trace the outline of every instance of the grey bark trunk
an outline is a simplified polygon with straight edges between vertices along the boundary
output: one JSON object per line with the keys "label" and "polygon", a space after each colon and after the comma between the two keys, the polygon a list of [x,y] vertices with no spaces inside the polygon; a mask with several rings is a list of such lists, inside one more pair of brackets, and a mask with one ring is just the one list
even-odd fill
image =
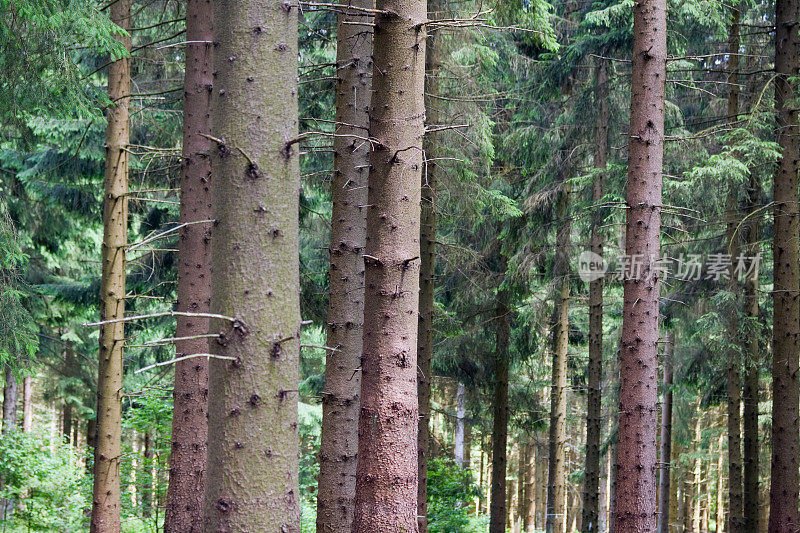
{"label": "grey bark trunk", "polygon": [[466,394],[464,384],[459,382],[457,390],[456,411],[456,424],[454,438],[454,455],[455,461],[459,466],[463,466],[465,461],[465,429],[466,407]]}

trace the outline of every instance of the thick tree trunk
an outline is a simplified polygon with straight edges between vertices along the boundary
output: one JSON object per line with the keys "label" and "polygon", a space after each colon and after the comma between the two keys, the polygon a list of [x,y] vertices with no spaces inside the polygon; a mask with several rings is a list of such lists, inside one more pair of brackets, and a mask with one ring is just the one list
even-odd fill
{"label": "thick tree trunk", "polygon": [[215,87],[212,96],[212,130],[216,146],[212,151],[214,240],[212,250],[211,311],[235,320],[212,319],[211,332],[223,332],[213,351],[232,360],[212,359],[209,364],[208,453],[204,510],[204,531],[259,531],[267,524],[276,531],[299,532],[298,437],[297,387],[300,335],[298,214],[300,181],[297,142],[297,7],[281,0],[262,1],[214,2],[215,40],[219,42],[214,51]]}
{"label": "thick tree trunk", "polygon": [[[743,496],[741,436],[741,401],[742,391],[740,371],[738,305],[727,312],[727,339],[730,347],[727,352],[727,417],[728,453],[728,480],[729,510],[727,526],[728,533],[743,533]],[[737,228],[739,224],[738,207],[738,192],[741,185],[730,182],[728,194],[726,220],[726,230],[727,252],[732,258],[729,274],[728,291],[735,295],[734,302],[738,302],[740,287],[736,277],[736,265],[740,250]],[[738,122],[739,106],[739,78],[738,74],[740,41],[739,28],[740,10],[733,6],[729,34],[729,89],[727,105],[728,117],[734,126]]]}
{"label": "thick tree trunk", "polygon": [[800,2],[796,0],[777,0],[775,11],[776,34],[775,39],[775,107],[777,115],[777,141],[781,148],[782,156],[774,177],[774,233],[773,350],[772,373],[773,379],[772,452],[770,499],[769,532],[774,533],[796,530],[800,525],[798,494],[800,487],[798,460],[800,456],[800,384],[798,380],[800,349],[800,254],[798,250],[800,239],[800,210],[798,192],[798,151],[800,147],[800,127],[798,123],[798,109],[794,102],[797,86],[796,78],[800,70],[800,58],[798,24]]}
{"label": "thick tree trunk", "polygon": [[672,332],[666,330],[665,337],[663,360],[663,376],[662,380],[663,390],[663,399],[661,417],[661,428],[660,447],[661,467],[659,471],[659,498],[658,533],[669,533],[671,481],[673,465],[672,460],[672,427],[673,395],[672,391],[673,371],[673,360],[674,341]]}
{"label": "thick tree trunk", "polygon": [[[437,132],[425,134],[423,145],[426,159],[425,170],[421,175],[420,266],[420,278],[417,352],[418,356],[418,387],[419,409],[418,452],[418,517],[420,533],[427,532],[427,493],[428,449],[430,438],[431,362],[433,354],[433,322],[435,279],[435,251],[437,220],[437,191],[438,166],[435,155],[437,150]],[[440,46],[440,31],[434,31],[428,34],[425,62],[425,110],[428,124],[435,125],[439,122],[439,102],[436,98],[439,92]],[[443,0],[429,0],[430,19],[444,18],[441,12]]]}
{"label": "thick tree trunk", "polygon": [[[103,221],[102,270],[100,293],[100,321],[124,318],[125,304],[126,258],[128,216],[128,146],[130,140],[129,125],[129,96],[131,91],[130,58],[121,58],[108,66],[108,96],[111,103],[106,109],[107,128],[106,135],[105,187]],[[121,498],[120,494],[121,424],[121,409],[123,378],[124,323],[116,322],[101,326],[100,334],[97,397],[97,427],[95,449],[92,516],[90,529],[92,533],[114,533],[120,531]],[[118,0],[110,5],[110,19],[124,29],[130,28],[130,0]],[[130,36],[115,36],[130,50]]]}
{"label": "thick tree trunk", "polygon": [[[489,533],[506,533],[506,491],[508,420],[509,410],[508,401],[509,369],[510,313],[507,290],[500,289],[497,296],[495,319],[496,325],[496,342],[494,358],[494,388],[492,400],[493,418],[492,443],[492,465],[490,515]],[[504,257],[501,261],[501,269],[504,273],[506,269],[506,261]]]}
{"label": "thick tree trunk", "polygon": [[[601,424],[601,385],[603,374],[603,295],[604,279],[600,278],[589,283],[589,360],[587,372],[587,413],[586,458],[583,501],[582,530],[585,533],[599,532],[599,488]],[[595,142],[594,167],[601,172],[607,168],[608,134],[609,113],[608,108],[608,84],[607,61],[602,59],[598,62],[595,84],[595,103],[598,113]],[[600,229],[602,222],[600,214],[603,210],[599,210],[592,224],[591,251],[599,256],[603,255],[603,236]],[[603,174],[598,174],[593,185],[593,204],[601,204],[605,193]]]}
{"label": "thick tree trunk", "polygon": [[[758,420],[759,398],[760,351],[759,344],[760,335],[759,308],[759,277],[757,269],[745,282],[744,292],[745,312],[751,326],[747,330],[745,348],[747,355],[745,359],[745,378],[743,400],[743,445],[744,473],[743,498],[744,532],[759,532],[759,516],[760,512],[759,497],[759,424]],[[758,175],[752,174],[748,191],[748,221],[745,227],[747,244],[746,252],[749,257],[756,257],[760,252],[760,237],[758,217],[755,212],[758,208],[761,190]]]}
{"label": "thick tree trunk", "polygon": [[569,275],[569,255],[571,224],[568,211],[570,191],[568,182],[563,179],[557,207],[558,229],[554,275],[558,289],[554,299],[552,335],[552,348],[551,407],[550,414],[546,525],[546,533],[562,533],[566,524],[564,511],[565,503],[566,404],[567,400],[567,361],[568,349],[570,284]]}
{"label": "thick tree trunk", "polygon": [[463,467],[465,462],[465,452],[466,400],[466,393],[464,384],[459,382],[457,390],[456,413],[456,425],[454,439],[454,457],[455,461],[458,465]]}
{"label": "thick tree trunk", "polygon": [[[361,375],[355,370],[360,367],[364,313],[364,252],[366,233],[367,182],[369,165],[369,144],[349,135],[363,137],[369,128],[369,109],[371,97],[372,56],[372,35],[359,24],[369,20],[364,13],[346,11],[339,14],[337,41],[336,131],[340,136],[334,138],[334,170],[331,184],[332,202],[332,216],[330,242],[330,282],[327,339],[327,345],[337,349],[327,352],[323,398],[323,413],[316,525],[318,532],[338,531],[349,532],[353,524],[358,443],[358,424]],[[349,4],[366,9],[374,7],[374,0],[359,0]]]}
{"label": "thick tree trunk", "polygon": [[[210,134],[210,104],[213,82],[212,45],[212,23],[213,7],[210,0],[186,0],[186,64],[184,85],[183,160],[181,178],[180,223],[186,225],[181,229],[178,254],[177,309],[182,312],[210,313],[211,250],[210,246],[211,226],[211,220],[212,185],[210,152],[213,146],[206,136]],[[195,533],[201,531],[208,431],[207,411],[208,403],[208,362],[204,357],[178,361],[175,365],[171,453],[164,528],[165,533]],[[175,348],[177,357],[210,352],[208,338],[191,338],[209,333],[209,318],[177,316],[177,324]]]}
{"label": "thick tree trunk", "polygon": [[33,380],[31,376],[25,376],[23,379],[23,414],[22,431],[26,433],[32,431],[33,419]]}
{"label": "thick tree trunk", "polygon": [[417,344],[420,262],[420,187],[423,163],[421,150],[425,116],[424,102],[426,1],[379,0],[375,6],[382,12],[375,16],[373,90],[369,132],[377,141],[370,158],[365,269],[365,311],[362,367],[362,385],[354,533],[377,531],[417,531],[418,454],[419,411],[417,393]]}
{"label": "thick tree trunk", "polygon": [[11,369],[6,369],[5,374],[5,382],[3,392],[3,404],[2,408],[3,420],[2,431],[4,434],[9,432],[16,427],[17,418],[18,396],[18,384],[15,376]]}
{"label": "thick tree trunk", "polygon": [[660,250],[664,124],[664,100],[666,69],[666,0],[636,0],[634,7],[634,35],[627,199],[626,257],[641,259],[641,272],[628,272],[624,284],[623,319],[620,355],[619,429],[615,503],[615,531],[619,533],[650,532],[655,530],[657,517],[656,486],[657,453],[656,438],[659,317],[659,274],[657,266]]}

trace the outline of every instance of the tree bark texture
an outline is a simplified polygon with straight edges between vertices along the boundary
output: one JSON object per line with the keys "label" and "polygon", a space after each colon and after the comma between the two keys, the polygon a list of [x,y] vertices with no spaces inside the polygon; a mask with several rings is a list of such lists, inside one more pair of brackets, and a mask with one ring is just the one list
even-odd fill
{"label": "tree bark texture", "polygon": [[26,433],[32,431],[33,421],[33,380],[31,376],[25,376],[23,379],[23,414],[22,431]]}
{"label": "tree bark texture", "polygon": [[[423,144],[427,160],[421,175],[420,236],[420,275],[418,337],[417,345],[418,367],[419,428],[418,433],[418,517],[420,533],[427,533],[427,480],[430,433],[431,387],[431,362],[433,354],[433,335],[437,214],[436,193],[439,162],[435,161],[437,148],[437,132],[431,132],[424,135]],[[426,123],[435,125],[439,123],[439,100],[435,97],[439,94],[440,44],[440,31],[435,30],[428,34],[425,61],[425,101]],[[431,0],[428,7],[431,19],[443,18],[441,11],[443,0]]]}
{"label": "tree bark texture", "polygon": [[775,38],[775,107],[777,115],[777,140],[782,153],[774,178],[774,229],[773,252],[774,263],[773,318],[773,356],[772,365],[773,387],[772,440],[769,532],[773,533],[794,531],[800,528],[800,515],[798,511],[798,492],[800,485],[798,462],[800,455],[800,428],[797,423],[800,412],[800,384],[798,380],[800,349],[800,255],[798,249],[800,238],[800,227],[798,198],[798,151],[800,147],[800,129],[795,96],[797,89],[796,78],[800,70],[798,23],[800,1],[796,0],[777,0],[775,6],[776,33]]}
{"label": "tree bark texture", "polygon": [[659,317],[659,274],[656,263],[660,253],[666,52],[666,0],[637,0],[634,5],[634,40],[632,62],[631,118],[629,148],[629,166],[627,186],[626,257],[641,259],[641,273],[631,272],[624,281],[623,320],[620,355],[619,427],[615,503],[615,533],[651,532],[655,530],[657,517],[656,486],[657,453],[656,438]]}
{"label": "tree bark texture", "polygon": [[545,529],[547,533],[562,533],[566,524],[565,505],[567,374],[568,339],[569,329],[569,300],[570,296],[569,277],[569,256],[571,225],[569,214],[569,183],[563,178],[557,206],[558,229],[554,273],[557,289],[554,301],[552,336],[551,406],[550,414],[546,525]]}
{"label": "tree bark texture", "polygon": [[380,0],[375,4],[380,13],[375,16],[373,90],[370,118],[370,135],[377,140],[370,158],[365,266],[365,301],[361,400],[354,533],[377,531],[417,531],[417,519],[419,407],[417,393],[417,340],[419,301],[420,249],[420,187],[423,163],[422,150],[425,117],[424,93],[427,4],[425,0]]}
{"label": "tree bark texture", "polygon": [[[102,270],[100,292],[100,321],[123,318],[125,309],[126,256],[128,216],[128,146],[130,138],[129,121],[129,96],[131,91],[130,58],[122,58],[111,63],[108,69],[108,97],[111,102],[106,109],[107,129],[106,129],[102,260]],[[93,488],[93,502],[90,528],[92,533],[115,533],[120,531],[121,498],[120,494],[121,412],[123,369],[124,323],[118,322],[101,326],[100,333],[97,396],[97,420]],[[130,27],[130,0],[119,0],[110,5],[110,19],[124,30]],[[130,37],[119,35],[118,39],[130,50]]]}
{"label": "tree bark texture", "polygon": [[659,473],[659,502],[658,507],[659,511],[657,527],[658,533],[669,533],[671,480],[673,466],[672,461],[672,427],[673,397],[672,387],[673,377],[673,364],[674,340],[672,332],[666,331],[664,337],[663,371],[662,382],[663,398],[661,416],[660,459],[661,466]]}
{"label": "tree bark texture", "polygon": [[[603,366],[603,299],[604,279],[600,278],[591,282],[589,288],[589,360],[587,372],[587,414],[586,459],[583,502],[582,529],[584,533],[594,533],[599,531],[599,520],[601,412]],[[608,105],[608,64],[606,60],[600,59],[597,66],[595,85],[595,103],[598,113],[595,143],[594,168],[602,173],[607,167],[608,135],[609,114]],[[602,258],[604,242],[600,228],[602,224],[602,210],[599,210],[592,223],[591,244],[591,251]],[[595,179],[593,186],[593,203],[597,205],[601,204],[605,195],[604,175],[600,172]]]}
{"label": "tree bark texture", "polygon": [[[366,14],[346,10],[338,16],[337,42],[336,132],[340,135],[334,138],[334,169],[331,183],[332,203],[332,217],[330,241],[330,281],[327,335],[327,345],[337,349],[327,352],[322,408],[323,412],[322,433],[319,460],[320,467],[317,503],[317,532],[322,533],[330,531],[351,531],[355,503],[359,408],[361,377],[357,370],[360,366],[363,337],[364,301],[364,260],[366,233],[367,188],[370,146],[352,135],[363,137],[369,129],[369,113],[372,78],[372,34],[364,32],[359,23],[371,20]],[[363,8],[374,8],[374,0],[358,0],[349,4]]]}
{"label": "tree bark texture", "polygon": [[[183,156],[181,177],[180,224],[187,224],[181,228],[178,255],[177,309],[182,312],[210,313],[211,247],[211,222],[212,210],[211,143],[207,136],[211,134],[210,105],[213,84],[212,43],[213,39],[212,24],[213,8],[211,0],[186,0],[186,62],[184,86]],[[175,367],[171,453],[164,528],[166,533],[196,533],[202,531],[202,515],[208,432],[207,410],[208,404],[208,361],[204,358],[194,358],[176,362]],[[209,319],[202,317],[177,316],[176,346],[176,357],[209,352],[208,338],[190,338],[209,333]]]}
{"label": "tree bark texture", "polygon": [[298,153],[294,144],[298,136],[297,67],[297,7],[281,0],[259,1],[215,1],[214,16],[216,47],[214,51],[215,82],[212,97],[212,133],[216,147],[212,151],[212,171],[215,182],[212,209],[215,225],[212,251],[211,311],[235,320],[211,320],[211,331],[220,333],[220,339],[213,346],[215,353],[234,360],[211,359],[209,366],[209,435],[204,512],[204,532],[243,532],[262,531],[297,533],[300,528],[298,472],[298,366],[300,337],[298,212],[300,183]]}
{"label": "tree bark texture", "polygon": [[463,383],[458,382],[456,408],[456,424],[454,438],[454,457],[456,464],[463,467],[465,463],[466,438],[466,389]]}
{"label": "tree bark texture", "polygon": [[[506,490],[508,425],[509,407],[508,403],[509,371],[510,312],[508,300],[508,290],[500,289],[497,296],[495,320],[496,324],[496,342],[494,358],[494,390],[492,400],[493,415],[491,492],[489,533],[506,533]],[[506,266],[505,257],[502,261],[502,269],[505,273]]]}

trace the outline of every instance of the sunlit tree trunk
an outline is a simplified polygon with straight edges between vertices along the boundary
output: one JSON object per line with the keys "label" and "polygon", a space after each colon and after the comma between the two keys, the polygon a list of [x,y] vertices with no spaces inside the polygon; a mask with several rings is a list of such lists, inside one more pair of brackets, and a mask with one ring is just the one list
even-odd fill
{"label": "sunlit tree trunk", "polygon": [[23,379],[23,416],[22,431],[27,433],[31,431],[33,423],[33,380],[31,376],[25,376]]}
{"label": "sunlit tree trunk", "polygon": [[[186,0],[186,32],[183,128],[183,158],[181,171],[180,216],[181,229],[178,254],[177,309],[182,312],[209,313],[211,268],[210,255],[212,185],[210,151],[210,104],[213,82],[212,52],[213,48],[212,20],[213,6],[211,0]],[[208,361],[202,357],[178,361],[175,365],[171,453],[164,528],[165,533],[193,533],[201,531],[207,448]],[[204,317],[178,316],[175,349],[177,357],[210,352],[208,340],[209,320]]]}
{"label": "sunlit tree trunk", "polygon": [[268,529],[298,533],[300,516],[298,469],[298,369],[300,335],[298,211],[300,182],[298,152],[294,143],[298,138],[297,63],[298,59],[297,6],[281,0],[257,1],[224,1],[214,2],[215,51],[214,58],[215,81],[212,96],[212,174],[215,181],[212,208],[215,225],[212,251],[211,312],[234,319],[211,319],[211,331],[223,333],[213,347],[216,354],[232,359],[213,358],[209,365],[209,438],[204,513],[204,531],[252,532]]}
{"label": "sunlit tree trunk", "polygon": [[[100,292],[100,321],[123,318],[125,309],[126,254],[128,222],[128,177],[129,107],[131,87],[129,58],[120,58],[108,66],[108,95],[110,103],[106,109],[107,126],[105,148],[105,186],[103,220],[102,269]],[[97,429],[96,433],[91,526],[91,533],[116,533],[121,529],[120,469],[122,429],[121,408],[123,381],[123,361],[124,323],[117,322],[101,325],[97,391]],[[130,27],[130,0],[117,0],[110,5],[110,19],[125,30]],[[118,39],[130,50],[130,36],[118,35]]]}
{"label": "sunlit tree trunk", "polygon": [[417,520],[419,407],[417,393],[417,343],[419,300],[420,246],[420,187],[423,163],[422,145],[425,119],[424,93],[427,5],[425,0],[379,0],[376,4],[374,43],[373,97],[370,109],[370,135],[377,140],[370,159],[365,266],[365,299],[362,380],[354,533],[378,531],[417,531]]}
{"label": "sunlit tree trunk", "polygon": [[669,533],[671,481],[672,471],[672,411],[673,407],[672,403],[673,357],[674,344],[672,332],[666,331],[664,336],[663,375],[662,383],[663,393],[660,446],[661,467],[659,471],[659,498],[658,533]]}

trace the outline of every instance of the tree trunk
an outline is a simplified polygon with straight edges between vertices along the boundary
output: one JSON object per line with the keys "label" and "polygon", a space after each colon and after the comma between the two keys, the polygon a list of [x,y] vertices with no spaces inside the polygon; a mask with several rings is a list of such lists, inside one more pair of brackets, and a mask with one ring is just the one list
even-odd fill
{"label": "tree trunk", "polygon": [[71,403],[65,402],[62,408],[62,440],[68,445],[72,445],[72,408]]}
{"label": "tree trunk", "polygon": [[543,443],[537,443],[537,451],[536,453],[537,461],[535,466],[537,483],[536,482],[535,523],[535,529],[544,529],[546,522],[546,509],[547,493],[546,484],[548,472],[549,447]]}
{"label": "tree trunk", "polygon": [[33,419],[33,380],[31,376],[25,376],[23,379],[23,416],[22,431],[26,433],[32,431]]}
{"label": "tree trunk", "polygon": [[[589,291],[589,360],[587,372],[587,413],[586,458],[583,503],[582,529],[583,533],[596,533],[599,529],[599,488],[601,424],[601,392],[603,353],[603,293],[604,281],[602,277],[590,282]],[[595,84],[595,104],[598,110],[598,116],[595,142],[594,167],[601,172],[607,168],[608,130],[609,113],[608,108],[608,84],[607,61],[602,59],[598,62]],[[603,236],[600,229],[603,221],[599,210],[592,224],[591,251],[599,256],[603,255]],[[603,174],[598,174],[594,181],[593,190],[593,202],[596,206],[601,203],[605,195]]]}
{"label": "tree trunk", "polygon": [[143,458],[141,472],[141,500],[142,516],[146,518],[150,518],[152,514],[153,475],[153,455],[151,433],[150,431],[146,431],[143,436]]}
{"label": "tree trunk", "polygon": [[[186,62],[184,86],[183,159],[181,177],[180,224],[188,224],[181,228],[178,255],[177,309],[182,312],[209,313],[211,268],[210,255],[211,222],[212,215],[211,142],[205,135],[210,135],[210,103],[213,83],[212,44],[212,21],[213,7],[210,0],[186,0]],[[164,529],[165,533],[195,533],[201,531],[208,431],[207,411],[208,405],[208,360],[202,357],[180,361],[175,364],[171,452]],[[207,338],[189,338],[209,333],[209,318],[177,316],[176,345],[176,357],[211,352]]]}
{"label": "tree trunk", "polygon": [[[129,123],[129,96],[131,92],[130,58],[121,58],[108,66],[108,96],[111,103],[106,109],[107,128],[106,133],[105,187],[103,221],[102,270],[100,293],[100,321],[124,318],[125,310],[126,257],[128,214],[128,145],[130,140]],[[97,396],[97,420],[93,488],[93,503],[90,529],[92,533],[113,533],[121,530],[120,467],[122,430],[121,409],[123,377],[124,322],[115,322],[101,326],[100,333]],[[111,4],[110,15],[111,21],[126,30],[130,27],[131,8],[129,0],[119,0]],[[130,46],[130,36],[116,35],[128,50]]]}
{"label": "tree trunk", "polygon": [[672,389],[673,371],[673,357],[674,343],[672,331],[665,331],[665,339],[663,361],[663,397],[661,421],[660,453],[661,461],[661,467],[659,471],[659,498],[658,533],[669,533],[671,481],[673,465],[672,460],[672,413],[673,407],[672,403],[673,397]]}
{"label": "tree trunk", "polygon": [[216,145],[212,153],[212,171],[215,181],[212,210],[215,221],[214,244],[212,248],[211,311],[234,320],[212,319],[210,331],[223,332],[213,351],[232,360],[212,359],[209,364],[208,455],[204,509],[204,531],[258,531],[268,524],[276,531],[298,532],[300,527],[298,472],[298,366],[300,337],[298,211],[300,182],[297,143],[297,7],[281,0],[261,1],[214,2],[215,46],[214,56],[215,86],[212,96],[212,130]]}
{"label": "tree trunk", "polygon": [[615,532],[620,533],[655,531],[657,518],[656,481],[657,455],[656,438],[659,313],[659,274],[657,266],[660,250],[664,124],[664,98],[666,70],[666,0],[640,0],[634,4],[634,34],[627,198],[626,257],[641,259],[641,275],[631,271],[624,281],[623,322],[621,339],[620,366],[619,430],[615,516]]}
{"label": "tree trunk", "polygon": [[465,438],[466,396],[464,384],[459,382],[457,390],[456,423],[454,438],[454,458],[457,465],[464,467],[465,445]]}
{"label": "tree trunk", "polygon": [[[435,155],[437,151],[437,132],[425,134],[423,143],[426,156],[425,171],[421,174],[420,271],[418,338],[417,344],[418,362],[419,431],[418,438],[418,511],[419,531],[423,533],[427,532],[427,477],[428,447],[430,436],[431,361],[433,354],[433,322],[435,279],[435,251],[437,220],[436,207],[437,207],[436,192],[438,175],[438,166]],[[425,93],[428,97],[425,101],[426,123],[433,125],[439,124],[439,102],[436,98],[439,92],[439,73],[441,57],[440,46],[440,31],[432,31],[428,35],[425,61]],[[428,8],[432,19],[444,18],[441,13],[443,0],[430,0]]]}
{"label": "tree trunk", "polygon": [[[563,178],[557,206],[558,228],[554,274],[558,289],[554,299],[552,335],[552,346],[553,354],[552,363],[550,423],[549,434],[549,451],[547,493],[546,529],[547,533],[563,533],[566,522],[563,511],[565,504],[565,479],[566,427],[565,423],[567,396],[567,365],[569,322],[569,255],[571,224],[568,211],[570,191],[568,182]],[[562,175],[566,176],[566,171],[562,171]]]}
{"label": "tree trunk", "polygon": [[[494,388],[492,400],[493,418],[492,445],[492,464],[491,493],[489,533],[506,533],[506,492],[508,419],[509,411],[508,400],[509,370],[510,312],[508,299],[509,295],[507,289],[500,289],[497,295],[495,319],[496,323],[496,343],[494,359]],[[501,260],[501,271],[505,273],[507,266],[505,256]]]}
{"label": "tree trunk", "polygon": [[18,400],[18,385],[16,377],[10,368],[7,368],[5,372],[5,383],[3,393],[3,421],[2,432],[5,434],[10,432],[16,427]]}
{"label": "tree trunk", "polygon": [[528,437],[525,443],[527,460],[525,466],[523,477],[524,487],[524,498],[522,504],[522,529],[523,533],[529,533],[534,530],[535,524],[536,482],[535,474],[537,459],[537,447],[533,437]]}
{"label": "tree trunk", "polygon": [[[359,25],[369,18],[363,13],[346,11],[339,14],[337,34],[337,49],[336,130],[340,135],[334,139],[334,170],[331,184],[332,202],[332,217],[330,241],[330,282],[327,339],[327,345],[337,349],[327,352],[323,398],[323,419],[319,462],[320,466],[317,502],[317,532],[324,533],[330,531],[349,532],[353,524],[357,463],[359,402],[361,379],[359,372],[363,337],[364,301],[364,251],[366,235],[367,180],[369,165],[369,144],[348,135],[363,136],[369,127],[369,109],[371,97],[372,53],[372,35]],[[374,0],[358,0],[349,4],[366,9],[374,7]]]}
{"label": "tree trunk", "polygon": [[797,90],[796,78],[800,70],[798,22],[800,1],[796,0],[777,0],[775,10],[776,35],[775,40],[775,105],[778,126],[777,141],[781,148],[782,154],[774,179],[774,231],[773,352],[772,371],[773,381],[772,446],[769,529],[773,533],[796,530],[800,521],[798,494],[800,483],[798,460],[800,453],[800,384],[798,380],[800,349],[800,300],[797,295],[800,284],[800,227],[798,198],[798,151],[800,147],[800,129],[794,97]]}
{"label": "tree trunk", "polygon": [[678,530],[677,525],[679,523],[679,516],[678,491],[681,479],[680,472],[678,465],[678,460],[680,456],[680,450],[677,442],[673,442],[671,446],[669,475],[670,476],[668,515],[666,520],[668,529],[668,533],[677,533]]}
{"label": "tree trunk", "polygon": [[[471,464],[472,431],[472,427],[468,418],[469,412],[465,410],[464,427],[464,454],[462,467],[466,470],[470,470]],[[465,403],[467,394],[465,390]]]}
{"label": "tree trunk", "polygon": [[[743,493],[744,523],[744,532],[759,532],[759,516],[760,512],[759,497],[759,425],[758,421],[760,354],[759,341],[760,337],[759,306],[759,277],[758,270],[746,279],[744,289],[745,313],[749,320],[745,347],[747,355],[745,362],[745,379],[743,399],[744,483]],[[755,213],[760,199],[760,183],[757,175],[751,174],[748,192],[748,222],[745,227],[747,243],[747,256],[754,257],[760,253],[760,236],[758,218]]]}
{"label": "tree trunk", "polygon": [[369,132],[377,141],[370,158],[367,223],[364,330],[362,369],[362,383],[354,533],[373,531],[417,531],[418,454],[417,450],[420,419],[417,394],[417,345],[420,262],[420,187],[423,163],[421,150],[424,131],[425,27],[427,4],[425,0],[379,0],[376,5],[380,13],[375,16],[373,90]]}

